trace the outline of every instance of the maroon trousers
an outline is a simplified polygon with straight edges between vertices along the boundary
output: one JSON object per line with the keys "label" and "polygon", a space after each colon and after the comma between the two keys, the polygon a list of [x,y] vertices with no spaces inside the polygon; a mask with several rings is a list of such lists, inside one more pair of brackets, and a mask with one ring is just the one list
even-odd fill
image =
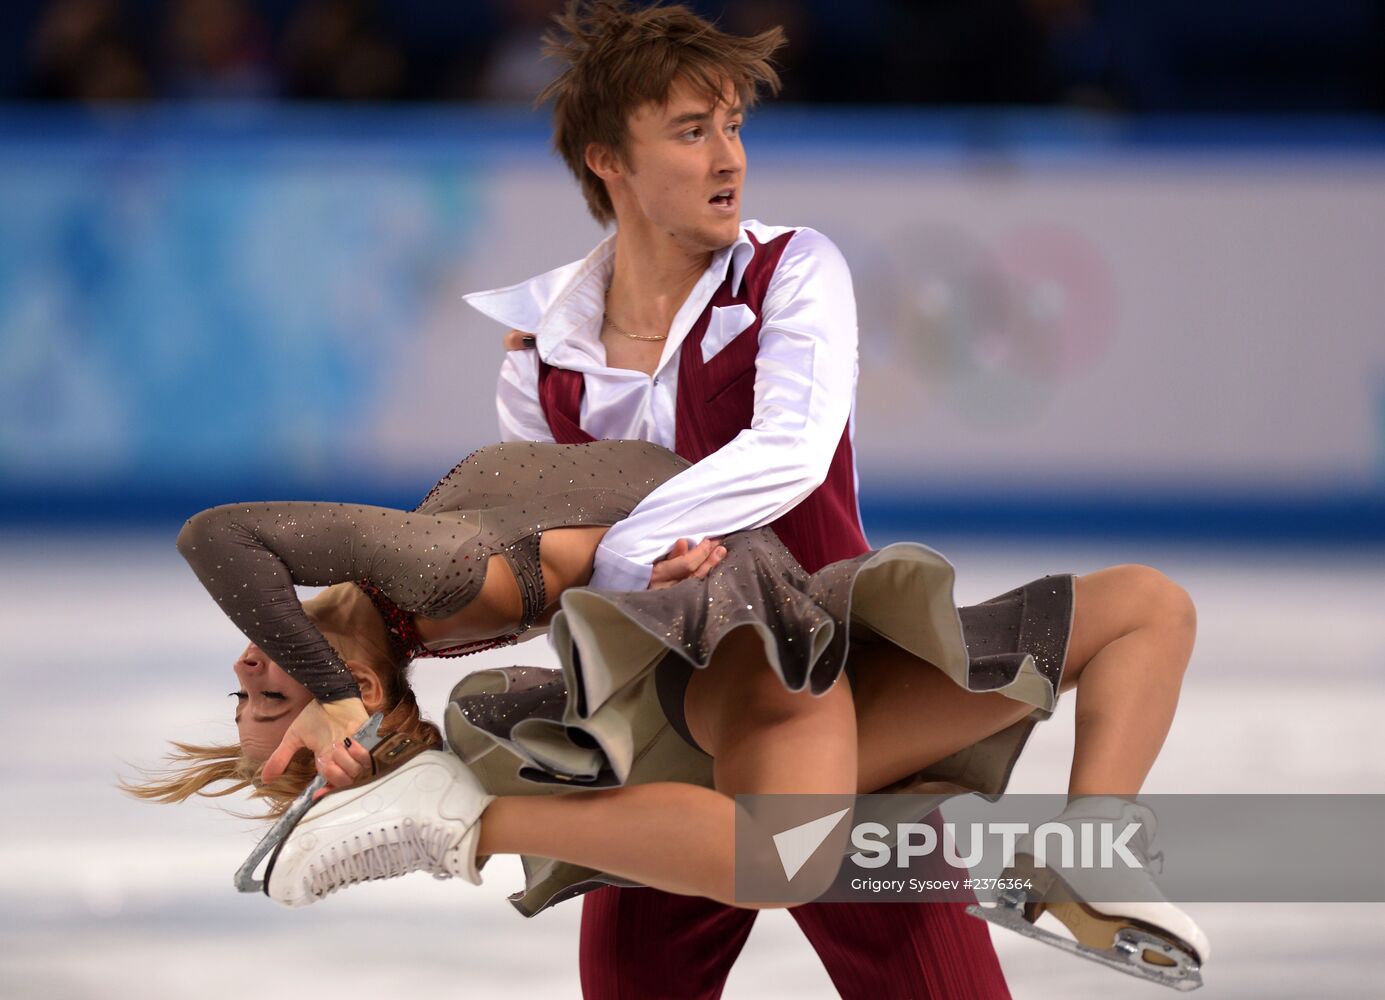
{"label": "maroon trousers", "polygon": [[[839,994],[848,1000],[1006,1000],[1010,997],[984,922],[966,915],[961,903],[810,903],[789,910],[816,951]],[[651,1000],[655,998],[710,1000],[720,997],[732,966],[750,933],[757,911],[729,907],[706,899],[674,895],[657,890],[606,888],[584,897],[580,953],[581,983],[586,1000]]]}

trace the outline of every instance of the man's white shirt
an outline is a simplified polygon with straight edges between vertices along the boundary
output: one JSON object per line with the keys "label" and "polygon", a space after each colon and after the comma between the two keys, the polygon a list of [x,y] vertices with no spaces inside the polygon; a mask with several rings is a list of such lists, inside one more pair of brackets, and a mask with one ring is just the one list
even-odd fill
{"label": "man's white shirt", "polygon": [[[597,440],[640,439],[674,449],[677,381],[683,341],[729,273],[736,293],[756,249],[748,234],[762,244],[794,230],[772,276],[762,306],[751,425],[726,445],[650,493],[628,518],[612,527],[597,550],[591,587],[638,591],[647,588],[653,566],[680,537],[696,541],[765,525],[790,510],[823,482],[844,430],[852,419],[857,371],[857,331],[855,301],[848,267],[833,242],[813,229],[769,226],[746,220],[736,242],[717,252],[672,321],[655,374],[607,367],[600,332],[614,261],[614,234],[585,258],[513,286],[466,295],[467,303],[509,327],[536,336],[536,350],[508,351],[496,387],[502,440],[553,441],[538,395],[538,361],[580,373],[585,381],[579,426]],[[714,309],[701,345],[705,362],[756,319],[745,305]]]}

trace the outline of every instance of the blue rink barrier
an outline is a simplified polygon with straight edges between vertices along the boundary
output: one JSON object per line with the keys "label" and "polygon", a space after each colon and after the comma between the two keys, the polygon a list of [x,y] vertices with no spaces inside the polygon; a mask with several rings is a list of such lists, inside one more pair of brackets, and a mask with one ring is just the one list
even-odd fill
{"label": "blue rink barrier", "polygon": [[[1130,539],[1237,546],[1269,543],[1299,546],[1350,547],[1385,545],[1385,494],[1363,492],[1291,499],[1245,496],[1166,495],[1155,499],[1114,497],[1094,491],[1029,496],[1019,490],[1003,493],[903,495],[866,489],[862,493],[861,514],[869,536],[876,541],[907,537],[926,542],[936,536],[974,536],[1001,539]],[[101,531],[124,527],[168,532],[171,540],[185,519],[201,509],[225,503],[261,499],[326,500],[412,509],[432,485],[432,479],[414,484],[387,485],[376,482],[296,483],[256,481],[158,489],[132,484],[91,492],[67,489],[0,490],[0,532]]]}
{"label": "blue rink barrier", "polygon": [[[371,478],[369,456],[342,443],[366,437],[388,404],[386,370],[430,319],[428,309],[450,266],[481,254],[487,173],[499,164],[553,164],[544,115],[496,109],[415,108],[361,111],[223,105],[93,113],[0,106],[0,525],[176,524],[201,507],[247,498],[345,499],[411,507],[449,462],[424,461]],[[1053,165],[1064,170],[1121,162],[1156,164],[1185,157],[1240,168],[1263,160],[1385,164],[1385,121],[1355,118],[1124,118],[1094,114],[853,109],[826,111],[788,106],[757,110],[746,139],[765,162],[801,161],[806,143],[824,162],[872,159],[904,163]],[[889,492],[864,470],[864,515],[871,531],[1094,536],[1128,534],[1204,540],[1385,541],[1385,470],[1366,483],[1324,481],[1313,492],[1231,491],[1193,480],[1154,496],[1112,495],[1097,477],[1059,493],[1026,483],[982,489]],[[436,433],[432,455],[448,460],[486,442],[494,431],[488,401],[479,400],[454,440]]]}

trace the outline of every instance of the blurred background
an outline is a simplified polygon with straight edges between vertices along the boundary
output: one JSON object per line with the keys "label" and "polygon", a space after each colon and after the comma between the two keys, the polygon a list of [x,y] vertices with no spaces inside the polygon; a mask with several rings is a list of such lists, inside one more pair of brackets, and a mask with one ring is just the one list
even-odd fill
{"label": "blurred background", "polygon": [[[110,786],[116,775],[156,759],[166,739],[228,738],[235,635],[171,546],[185,516],[236,499],[339,499],[412,506],[459,457],[497,437],[492,395],[504,331],[464,305],[461,293],[513,283],[583,256],[602,235],[549,146],[546,116],[530,104],[552,72],[537,41],[556,3],[333,0],[15,0],[0,7],[0,612],[10,748],[0,763],[8,822],[0,832],[0,997],[291,997],[333,990],[426,989],[438,995],[576,997],[576,903],[525,923],[502,902],[519,875],[495,864],[482,890],[404,879],[291,915],[230,891],[230,875],[256,838],[256,825],[204,804],[162,809],[125,801]],[[784,98],[761,105],[748,125],[747,218],[820,228],[841,247],[853,269],[862,333],[856,436],[864,514],[873,543],[909,537],[937,546],[959,566],[959,600],[981,600],[1038,574],[1145,561],[1173,575],[1198,601],[1201,635],[1179,717],[1149,792],[1385,792],[1378,727],[1385,695],[1385,5],[1367,0],[1104,2],[1100,0],[737,0],[691,5],[736,33],[785,26]],[[1190,906],[1215,943],[1206,997],[1367,996],[1385,973],[1385,906]],[[831,996],[828,980],[786,914],[762,914],[727,996]],[[1163,995],[997,931],[997,943],[1016,997]],[[1071,704],[1038,733],[1015,778],[1019,792],[1061,789],[1071,746]],[[461,671],[504,662],[552,663],[541,639],[506,654],[421,664],[418,684],[435,712]]]}

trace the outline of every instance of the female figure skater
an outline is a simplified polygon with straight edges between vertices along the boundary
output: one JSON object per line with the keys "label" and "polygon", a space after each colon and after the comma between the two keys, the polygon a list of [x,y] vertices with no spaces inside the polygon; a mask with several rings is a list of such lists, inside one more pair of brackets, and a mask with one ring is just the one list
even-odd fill
{"label": "female figure skater", "polygon": [[[734,904],[731,832],[737,793],[873,791],[920,775],[984,793],[999,793],[1034,723],[1052,712],[1060,687],[1078,687],[1078,734],[1066,820],[1077,820],[1138,789],[1167,730],[1192,642],[1193,612],[1185,595],[1152,570],[1124,566],[1083,577],[1049,576],[973,608],[954,608],[951,567],[930,548],[902,543],[806,575],[768,528],[727,536],[708,570],[661,589],[624,593],[583,590],[603,531],[689,463],[662,448],[641,442],[599,442],[585,445],[509,444],[482,449],[448,473],[414,512],[329,503],[236,504],[201,512],[181,532],[178,546],[215,599],[253,644],[237,665],[246,705],[238,717],[247,772],[264,759],[262,780],[273,783],[296,751],[307,747],[334,788],[345,788],[368,771],[372,758],[348,738],[374,709],[397,709],[398,683],[372,666],[426,652],[458,653],[508,642],[536,624],[552,624],[563,680],[522,668],[482,672],[464,681],[448,710],[448,736],[485,782],[452,753],[422,753],[377,782],[328,797],[299,823],[272,865],[267,891],[282,903],[303,906],[347,883],[421,869],[478,880],[478,857],[517,852],[531,857],[521,910],[531,913],[591,885],[597,874]],[[1166,903],[1144,907],[1138,919],[1200,961],[1207,941],[1185,913]],[[331,585],[326,602],[339,608],[337,649],[325,639],[293,592],[293,584]],[[148,797],[185,798],[219,776],[194,769],[185,778],[143,787]],[[1165,655],[1168,670],[1119,671],[1152,649]],[[1074,598],[1088,609],[1084,630],[1072,630]],[[541,784],[595,788],[535,796]],[[1104,934],[1130,920],[1103,912]]]}

